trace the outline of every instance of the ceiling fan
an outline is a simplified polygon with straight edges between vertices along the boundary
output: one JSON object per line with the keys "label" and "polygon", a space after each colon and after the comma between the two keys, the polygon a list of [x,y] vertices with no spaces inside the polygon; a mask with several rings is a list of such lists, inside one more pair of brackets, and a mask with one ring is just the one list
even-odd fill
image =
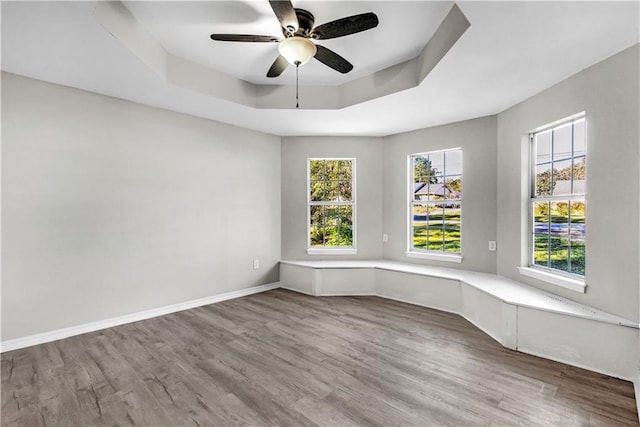
{"label": "ceiling fan", "polygon": [[314,15],[307,10],[294,8],[290,0],[269,0],[270,5],[281,25],[284,38],[276,36],[236,34],[211,34],[211,39],[219,41],[279,43],[278,48],[279,54],[267,73],[267,77],[276,77],[282,74],[289,64],[298,66],[304,64],[312,57],[333,69],[342,73],[347,73],[353,69],[353,65],[344,58],[326,47],[316,44],[311,40],[325,40],[344,36],[368,30],[377,26],[379,22],[377,16],[371,12],[351,16],[335,20],[318,26],[314,26]]}

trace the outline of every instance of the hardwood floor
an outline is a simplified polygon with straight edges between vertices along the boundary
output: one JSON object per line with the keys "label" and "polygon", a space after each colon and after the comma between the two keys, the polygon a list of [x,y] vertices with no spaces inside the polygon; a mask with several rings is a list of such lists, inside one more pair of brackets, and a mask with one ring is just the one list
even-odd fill
{"label": "hardwood floor", "polygon": [[601,425],[606,426],[638,424],[632,383],[505,349],[459,316],[374,297],[312,297],[278,289],[267,292],[2,354],[2,426],[74,426],[131,425],[152,426],[313,425],[336,426],[363,425]]}

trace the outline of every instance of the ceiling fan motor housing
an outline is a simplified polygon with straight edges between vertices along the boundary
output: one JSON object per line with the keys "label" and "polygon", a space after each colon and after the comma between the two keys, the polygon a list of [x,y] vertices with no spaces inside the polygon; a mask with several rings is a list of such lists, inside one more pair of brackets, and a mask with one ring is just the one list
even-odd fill
{"label": "ceiling fan motor housing", "polygon": [[298,30],[293,35],[304,37],[309,37],[310,31],[313,29],[315,20],[314,15],[310,12],[303,9],[295,8],[296,15],[298,20]]}

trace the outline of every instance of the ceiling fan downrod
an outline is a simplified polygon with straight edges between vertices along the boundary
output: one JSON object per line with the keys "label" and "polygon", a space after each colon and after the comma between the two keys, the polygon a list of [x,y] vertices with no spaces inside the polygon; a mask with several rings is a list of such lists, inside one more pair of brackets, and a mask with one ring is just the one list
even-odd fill
{"label": "ceiling fan downrod", "polygon": [[296,61],[295,63],[296,69],[296,109],[300,108],[299,107],[299,81],[298,79],[299,67],[301,63],[300,61]]}

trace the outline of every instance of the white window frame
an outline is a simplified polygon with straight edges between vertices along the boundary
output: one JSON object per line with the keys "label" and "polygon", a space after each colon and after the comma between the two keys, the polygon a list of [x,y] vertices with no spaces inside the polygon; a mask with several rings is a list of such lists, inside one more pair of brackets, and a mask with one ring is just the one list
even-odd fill
{"label": "white window frame", "polygon": [[[585,139],[588,139],[585,112],[581,112],[538,128],[530,132],[528,136],[529,150],[528,198],[527,207],[527,265],[518,267],[519,274],[578,292],[585,293],[587,288],[585,276],[567,272],[549,267],[534,264],[534,227],[533,204],[538,201],[581,201],[587,204],[586,188],[584,193],[558,196],[551,195],[545,196],[535,196],[536,164],[535,135],[545,132],[555,130],[564,126],[571,125],[579,121],[585,121]],[[572,152],[572,159],[576,156]],[[585,223],[588,221],[585,214]],[[572,139],[572,151],[574,142]]]}
{"label": "white window frame", "polygon": [[[443,152],[457,151],[461,151],[461,159],[463,158],[462,154],[463,152],[461,147],[456,147],[439,150],[433,150],[424,152],[412,153],[407,156],[407,244],[407,248],[405,255],[409,258],[413,258],[424,259],[457,263],[461,263],[463,259],[462,254],[462,235],[463,199],[459,200],[460,208],[460,228],[461,232],[460,253],[455,253],[442,251],[426,250],[421,250],[413,248],[413,227],[412,223],[414,199],[413,164],[412,158],[416,156],[425,155]],[[463,177],[464,162],[459,176]],[[463,189],[464,187],[464,179],[463,181]]]}
{"label": "white window frame", "polygon": [[[356,222],[357,216],[356,205],[357,196],[356,187],[356,158],[330,157],[332,158],[307,158],[307,180],[306,184],[307,202],[306,211],[307,223],[306,227],[307,243],[307,255],[352,255],[357,254],[357,226]],[[329,205],[337,205],[352,206],[352,246],[328,246],[320,247],[311,245],[310,229],[311,225],[311,206],[326,206]],[[310,166],[312,161],[339,161],[342,160],[347,160],[351,161],[352,167],[352,201],[311,201],[311,176]]]}

